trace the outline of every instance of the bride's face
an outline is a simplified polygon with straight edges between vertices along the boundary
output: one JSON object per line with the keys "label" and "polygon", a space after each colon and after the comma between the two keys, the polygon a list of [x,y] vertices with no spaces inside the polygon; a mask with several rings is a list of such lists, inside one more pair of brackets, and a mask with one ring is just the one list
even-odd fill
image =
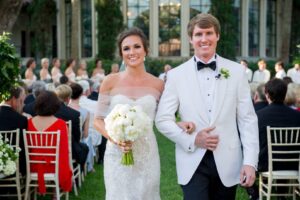
{"label": "bride's face", "polygon": [[146,55],[146,52],[143,45],[142,41],[140,37],[135,35],[133,35],[125,38],[122,42],[122,56],[126,66],[131,67],[135,67],[144,66],[144,59]]}

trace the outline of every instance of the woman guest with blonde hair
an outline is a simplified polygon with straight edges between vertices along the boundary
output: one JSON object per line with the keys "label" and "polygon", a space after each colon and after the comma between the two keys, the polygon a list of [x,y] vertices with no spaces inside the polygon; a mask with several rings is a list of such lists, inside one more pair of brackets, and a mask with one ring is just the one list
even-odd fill
{"label": "woman guest with blonde hair", "polygon": [[89,78],[88,73],[86,67],[87,69],[87,64],[85,60],[81,60],[79,66],[78,70],[77,71],[77,75],[76,79],[80,80],[83,79],[87,79]]}
{"label": "woman guest with blonde hair", "polygon": [[47,58],[42,58],[41,61],[41,65],[42,69],[40,71],[40,80],[49,82],[51,79],[51,78],[50,74],[48,70],[49,66],[49,59]]}

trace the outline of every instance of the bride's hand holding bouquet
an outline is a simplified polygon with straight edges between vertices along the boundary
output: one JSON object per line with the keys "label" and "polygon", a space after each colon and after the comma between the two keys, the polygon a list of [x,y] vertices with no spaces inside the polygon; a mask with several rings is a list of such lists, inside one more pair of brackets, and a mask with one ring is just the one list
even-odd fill
{"label": "bride's hand holding bouquet", "polygon": [[120,146],[123,152],[121,163],[124,165],[133,165],[134,161],[132,152],[132,148],[133,142],[145,133],[149,132],[152,127],[152,122],[148,115],[145,113],[141,107],[137,105],[133,106],[126,104],[117,104],[108,115],[104,120],[105,124],[105,128],[107,131],[110,140],[114,143]]}

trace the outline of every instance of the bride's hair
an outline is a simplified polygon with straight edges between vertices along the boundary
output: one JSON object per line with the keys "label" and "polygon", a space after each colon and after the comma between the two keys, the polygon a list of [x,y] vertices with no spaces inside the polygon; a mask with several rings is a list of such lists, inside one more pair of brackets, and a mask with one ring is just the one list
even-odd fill
{"label": "bride's hair", "polygon": [[124,30],[125,31],[121,32],[118,38],[118,42],[119,54],[122,58],[122,44],[123,40],[129,36],[136,36],[140,37],[145,51],[147,56],[148,54],[148,42],[147,38],[141,29],[140,29],[136,27],[132,27],[132,28]]}

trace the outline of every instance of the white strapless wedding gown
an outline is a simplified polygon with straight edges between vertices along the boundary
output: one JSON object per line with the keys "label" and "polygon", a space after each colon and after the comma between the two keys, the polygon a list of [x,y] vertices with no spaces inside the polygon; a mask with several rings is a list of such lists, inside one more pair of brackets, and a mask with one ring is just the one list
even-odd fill
{"label": "white strapless wedding gown", "polygon": [[[104,176],[106,192],[106,200],[160,200],[160,194],[159,190],[160,184],[160,162],[156,138],[152,129],[150,132],[146,133],[135,141],[133,144],[133,149],[134,165],[130,166],[125,166],[120,163],[121,161],[122,153],[119,147],[108,141],[104,159]],[[117,95],[112,97],[110,107],[111,110],[116,104],[123,104],[138,105],[142,106],[145,112],[154,120],[157,103],[155,98],[151,95],[147,95],[134,100],[122,95]]]}

